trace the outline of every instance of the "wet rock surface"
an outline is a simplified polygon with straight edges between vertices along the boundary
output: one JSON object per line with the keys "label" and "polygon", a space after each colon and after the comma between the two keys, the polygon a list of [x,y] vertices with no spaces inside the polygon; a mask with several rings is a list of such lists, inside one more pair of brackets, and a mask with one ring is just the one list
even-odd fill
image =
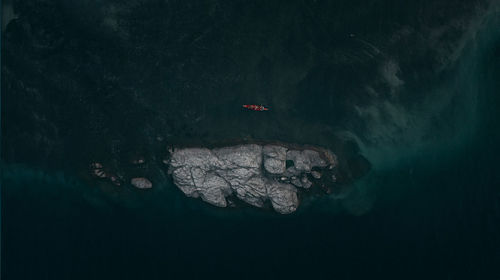
{"label": "wet rock surface", "polygon": [[[308,180],[307,176],[313,168],[319,168],[334,167],[336,163],[333,154],[326,150],[320,152],[308,149],[301,150],[289,149],[284,146],[270,145],[247,144],[213,149],[203,148],[185,148],[175,149],[171,155],[169,170],[173,177],[174,182],[183,193],[190,197],[200,197],[203,201],[219,207],[224,207],[228,205],[227,198],[233,196],[250,205],[257,207],[264,207],[266,202],[270,202],[274,210],[282,214],[292,213],[299,207],[298,191],[297,187],[306,189],[311,187],[313,183]],[[286,160],[290,160],[293,165],[286,169]]]}
{"label": "wet rock surface", "polygon": [[142,189],[148,189],[152,188],[152,184],[148,179],[144,178],[132,178],[131,181],[131,185],[132,185],[137,188]]}

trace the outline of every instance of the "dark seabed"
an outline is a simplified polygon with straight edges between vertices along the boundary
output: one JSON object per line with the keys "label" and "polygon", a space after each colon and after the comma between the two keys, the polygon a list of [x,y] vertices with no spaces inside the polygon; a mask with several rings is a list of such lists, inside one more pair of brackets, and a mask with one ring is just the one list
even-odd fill
{"label": "dark seabed", "polygon": [[[118,7],[113,13],[126,27],[105,31],[94,31],[92,17],[109,11],[94,12],[95,1],[75,1],[78,5],[49,1],[10,1],[3,14],[15,19],[2,29],[2,108],[1,279],[436,279],[500,279],[500,176],[498,160],[500,155],[500,9],[494,0],[476,21],[445,21],[448,17],[468,18],[468,1],[457,1],[456,10],[444,12],[448,4],[423,9],[423,1],[411,1],[406,6],[388,1],[352,1],[330,6],[331,14],[317,6],[291,0],[289,5],[259,5],[241,1],[230,5],[208,0],[218,20],[183,17],[199,8],[172,1],[180,11],[164,17],[175,17],[179,34],[164,32],[153,7],[167,1],[129,1],[139,5],[136,13],[128,14],[132,4]],[[150,157],[155,151],[154,140],[159,134],[169,142],[208,145],[232,139],[266,139],[323,145],[349,155],[339,143],[348,137],[373,166],[369,173],[353,183],[353,194],[346,199],[320,198],[309,202],[289,216],[252,208],[222,209],[185,197],[161,171],[151,191],[104,186],[79,175],[90,158],[110,162],[120,169],[120,159],[136,148]],[[58,31],[53,33],[26,26],[51,17],[46,14],[55,5],[79,18],[63,28],[55,18],[39,26]],[[419,38],[443,25],[455,26],[468,25],[433,41],[438,48],[419,52]],[[271,106],[270,115],[244,114],[238,107],[250,100]],[[385,32],[402,37],[417,32],[398,43],[384,45]],[[417,22],[429,23],[429,30],[405,27]],[[358,38],[356,43],[338,37],[352,32]],[[176,38],[155,44],[156,35]],[[115,40],[125,47],[100,47]],[[310,7],[298,16],[293,12],[303,5]],[[380,56],[369,41],[379,42]],[[334,38],[323,37],[333,27]],[[184,32],[192,44],[185,48]],[[383,93],[375,98],[363,91]],[[438,71],[443,59],[451,61]],[[277,23],[267,31],[263,24]],[[295,32],[284,31],[290,23]],[[58,36],[71,39],[57,41]]]}

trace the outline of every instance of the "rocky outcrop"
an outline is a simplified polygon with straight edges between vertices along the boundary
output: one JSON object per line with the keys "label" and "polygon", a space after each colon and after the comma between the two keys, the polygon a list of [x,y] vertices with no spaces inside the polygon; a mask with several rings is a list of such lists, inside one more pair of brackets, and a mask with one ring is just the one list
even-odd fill
{"label": "rocky outcrop", "polygon": [[[297,187],[304,188],[310,188],[312,184],[306,176],[315,168],[333,167],[336,163],[335,158],[329,151],[307,149],[301,150],[288,149],[287,147],[278,145],[267,145],[247,144],[236,146],[212,149],[204,148],[184,148],[171,150],[171,158],[169,162],[169,171],[172,175],[174,182],[184,194],[190,197],[199,197],[204,201],[219,207],[226,207],[228,203],[226,198],[232,196],[256,207],[263,207],[269,201],[275,211],[285,214],[294,212],[299,205],[298,191]],[[287,161],[292,164],[287,169]]]}
{"label": "rocky outcrop", "polygon": [[132,185],[137,188],[142,189],[148,189],[152,188],[152,183],[146,178],[142,178],[143,177],[139,178],[132,178],[131,181],[131,185]]}
{"label": "rocky outcrop", "polygon": [[266,171],[272,174],[281,174],[285,172],[286,168],[286,155],[287,150],[285,147],[273,145],[267,145],[263,147],[264,161],[264,166]]}
{"label": "rocky outcrop", "polygon": [[94,162],[90,164],[90,172],[92,176],[102,179],[109,179],[114,185],[119,186],[121,185],[121,178],[119,178],[119,176],[113,174],[108,171],[106,171],[104,167],[101,163],[97,162]]}

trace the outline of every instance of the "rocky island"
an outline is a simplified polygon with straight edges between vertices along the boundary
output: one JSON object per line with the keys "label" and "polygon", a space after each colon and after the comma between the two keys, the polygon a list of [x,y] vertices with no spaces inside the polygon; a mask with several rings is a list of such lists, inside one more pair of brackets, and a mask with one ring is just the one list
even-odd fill
{"label": "rocky island", "polygon": [[[188,197],[199,198],[205,202],[218,207],[234,207],[242,204],[259,208],[271,209],[282,214],[288,214],[297,210],[302,199],[313,194],[327,195],[337,190],[337,195],[340,186],[346,183],[342,164],[331,150],[316,146],[307,146],[277,142],[256,142],[254,143],[236,143],[220,147],[176,147],[170,146],[162,159],[157,158],[158,162],[141,157],[131,160],[129,165],[134,169],[147,170],[153,166],[160,166],[177,187]],[[153,188],[153,182],[158,182],[146,175],[140,176],[134,176],[126,171],[105,167],[103,163],[93,162],[90,166],[90,172],[93,177],[100,180],[104,179],[117,186],[121,186],[125,183],[138,189],[145,190]]]}
{"label": "rocky island", "polygon": [[335,156],[327,150],[318,151],[307,149],[302,150],[288,149],[284,146],[248,144],[213,149],[203,148],[186,148],[173,150],[169,165],[169,172],[173,177],[174,182],[188,197],[199,197],[204,201],[216,206],[223,207],[228,206],[227,197],[235,197],[253,206],[263,207],[268,200],[276,212],[287,214],[295,211],[299,205],[299,200],[297,194],[298,189],[307,189],[312,187],[311,179],[321,178],[320,169],[333,169],[336,165]]}

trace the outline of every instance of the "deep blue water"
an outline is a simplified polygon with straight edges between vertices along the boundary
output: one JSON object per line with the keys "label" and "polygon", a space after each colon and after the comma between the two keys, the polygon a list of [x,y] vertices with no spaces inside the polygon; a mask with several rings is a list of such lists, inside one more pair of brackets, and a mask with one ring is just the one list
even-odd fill
{"label": "deep blue water", "polygon": [[[2,279],[201,279],[222,278],[245,279],[285,279],[500,279],[500,175],[498,171],[500,104],[500,49],[497,16],[480,33],[462,59],[455,74],[457,78],[444,89],[464,89],[464,94],[473,89],[476,112],[465,117],[475,116],[473,120],[458,119],[467,127],[457,133],[456,138],[430,142],[410,152],[404,149],[391,147],[381,153],[362,146],[375,168],[360,182],[376,199],[370,201],[370,209],[361,215],[353,215],[345,211],[334,211],[333,202],[326,200],[286,216],[250,209],[226,211],[208,206],[197,200],[186,198],[168,182],[150,192],[133,191],[125,194],[108,194],[63,172],[45,171],[26,165],[8,165],[3,167],[2,194]],[[389,157],[397,158],[393,160],[382,160]]]}

